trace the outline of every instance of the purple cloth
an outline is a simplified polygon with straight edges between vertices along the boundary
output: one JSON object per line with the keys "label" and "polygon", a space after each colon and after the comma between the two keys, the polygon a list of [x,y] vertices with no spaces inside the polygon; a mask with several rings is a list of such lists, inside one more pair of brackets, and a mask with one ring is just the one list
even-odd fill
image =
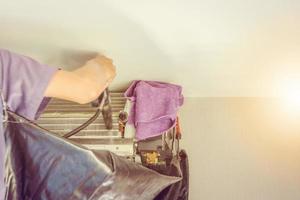
{"label": "purple cloth", "polygon": [[127,90],[124,95],[133,102],[132,108],[129,117],[128,122],[134,124],[136,131],[136,139],[141,140],[160,135],[164,132],[173,127],[176,123],[176,118],[178,109],[183,103],[183,99],[182,90],[181,86],[162,82],[150,81],[144,81],[140,80],[138,81],[134,81]]}
{"label": "purple cloth", "polygon": [[[44,98],[44,94],[50,80],[58,69],[41,64],[30,58],[10,52],[6,50],[0,49],[0,88],[9,109],[31,120],[37,119],[42,110],[43,110],[50,99],[48,98]],[[4,156],[5,146],[4,142],[2,120],[3,122],[2,109],[2,100],[0,106],[0,154],[0,199],[4,199],[5,190],[4,181]]]}

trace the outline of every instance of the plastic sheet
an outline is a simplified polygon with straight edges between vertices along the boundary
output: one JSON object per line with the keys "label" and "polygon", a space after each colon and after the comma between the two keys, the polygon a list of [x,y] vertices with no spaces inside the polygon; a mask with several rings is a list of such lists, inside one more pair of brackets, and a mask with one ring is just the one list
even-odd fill
{"label": "plastic sheet", "polygon": [[4,131],[6,146],[5,167],[6,200],[64,200],[73,199],[78,200],[107,199],[128,199],[132,200],[137,199],[153,199],[166,187],[180,180],[180,178],[162,175],[156,172],[117,156],[111,152],[105,151],[92,151],[85,148],[68,140],[40,129],[26,120],[22,123],[13,123],[20,118],[14,115],[10,115],[10,122],[4,123],[5,131]]}
{"label": "plastic sheet", "polygon": [[169,167],[164,170],[155,170],[163,174],[167,175],[178,176],[182,177],[182,180],[165,188],[160,194],[156,196],[155,200],[188,200],[189,190],[189,172],[188,157],[184,149],[179,152],[178,158],[177,156],[173,158]]}

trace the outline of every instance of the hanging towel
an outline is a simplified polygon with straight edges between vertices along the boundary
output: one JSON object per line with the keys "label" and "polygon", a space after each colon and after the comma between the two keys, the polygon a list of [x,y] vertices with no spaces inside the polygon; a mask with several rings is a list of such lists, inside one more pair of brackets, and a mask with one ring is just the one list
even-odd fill
{"label": "hanging towel", "polygon": [[127,98],[132,101],[133,105],[129,116],[128,122],[135,125],[136,131],[136,139],[141,140],[160,135],[164,132],[176,125],[176,118],[178,109],[183,103],[182,87],[178,85],[168,83],[152,81],[135,80],[126,91],[124,95]]}

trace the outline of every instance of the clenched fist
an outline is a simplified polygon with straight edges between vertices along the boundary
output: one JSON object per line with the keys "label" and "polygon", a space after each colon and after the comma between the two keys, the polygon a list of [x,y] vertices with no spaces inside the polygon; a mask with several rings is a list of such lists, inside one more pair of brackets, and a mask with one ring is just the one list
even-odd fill
{"label": "clenched fist", "polygon": [[59,98],[77,102],[82,104],[90,102],[96,99],[105,89],[112,82],[116,75],[116,69],[113,63],[112,59],[102,55],[98,55],[98,56],[92,59],[87,61],[85,65],[73,71],[59,70],[55,75],[49,84],[44,96]]}
{"label": "clenched fist", "polygon": [[88,61],[87,62],[85,67],[89,67],[93,68],[93,67],[97,68],[98,72],[99,74],[100,72],[104,75],[103,76],[107,81],[109,83],[115,78],[116,74],[116,69],[114,65],[113,64],[113,60],[107,57],[102,55],[98,55],[98,56]]}

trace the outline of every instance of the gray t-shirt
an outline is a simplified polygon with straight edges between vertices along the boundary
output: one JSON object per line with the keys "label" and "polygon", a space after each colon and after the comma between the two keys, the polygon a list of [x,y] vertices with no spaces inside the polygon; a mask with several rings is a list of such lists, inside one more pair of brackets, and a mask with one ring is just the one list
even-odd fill
{"label": "gray t-shirt", "polygon": [[[36,120],[50,99],[44,97],[45,90],[54,74],[58,69],[54,67],[50,67],[39,63],[31,58],[13,53],[7,50],[0,49],[0,88],[5,101],[9,110],[13,111],[31,120]],[[2,121],[3,121],[3,103],[0,99],[0,161],[0,199],[4,199],[5,190],[4,179],[4,158],[5,146]]]}

